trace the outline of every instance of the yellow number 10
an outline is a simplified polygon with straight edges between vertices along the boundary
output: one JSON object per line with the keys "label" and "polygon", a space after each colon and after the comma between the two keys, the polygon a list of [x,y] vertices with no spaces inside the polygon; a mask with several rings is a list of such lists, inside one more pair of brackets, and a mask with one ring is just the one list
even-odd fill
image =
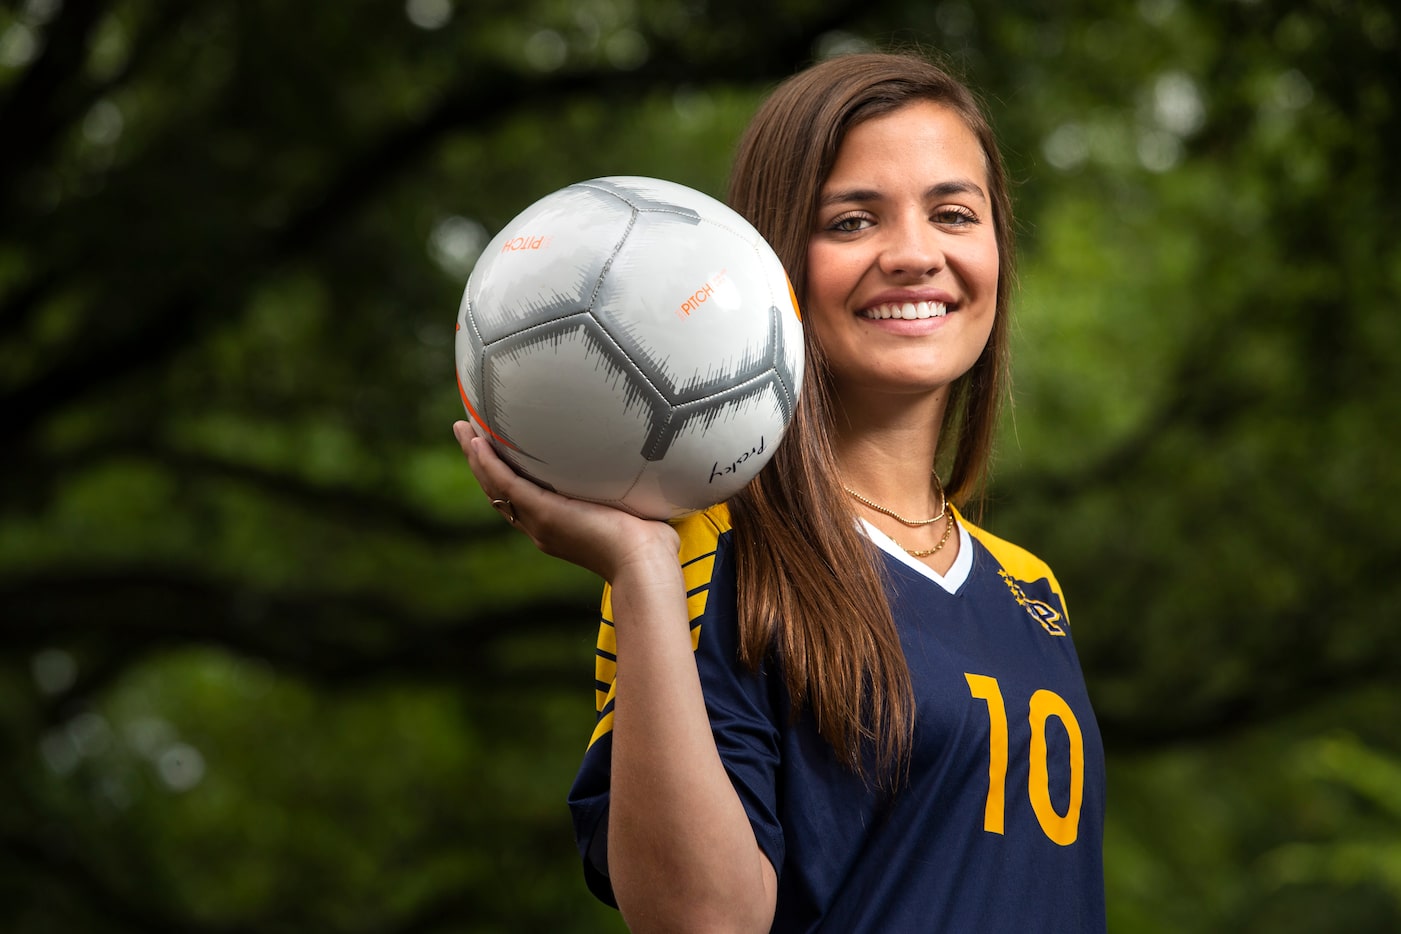
{"label": "yellow number 10", "polygon": [[[1066,847],[1076,841],[1083,797],[1084,771],[1083,737],[1078,722],[1066,701],[1050,690],[1038,690],[1031,696],[1028,715],[1031,730],[1028,789],[1030,801],[1043,832],[1055,843]],[[990,730],[989,755],[989,787],[985,810],[984,830],[1001,835],[1004,831],[1005,790],[1008,761],[1008,729],[1005,705],[997,680],[993,677],[965,673],[972,697],[986,701]],[[1046,735],[1047,720],[1053,715],[1060,720],[1068,734],[1070,750],[1070,797],[1066,813],[1062,815],[1055,810],[1050,798]]]}

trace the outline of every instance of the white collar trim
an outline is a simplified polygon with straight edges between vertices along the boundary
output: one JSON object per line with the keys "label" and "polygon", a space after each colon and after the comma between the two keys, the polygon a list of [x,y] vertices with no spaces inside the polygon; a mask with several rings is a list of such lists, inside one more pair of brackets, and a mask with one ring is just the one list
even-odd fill
{"label": "white collar trim", "polygon": [[942,575],[911,555],[887,535],[864,519],[860,519],[863,529],[869,538],[884,551],[908,567],[935,583],[950,594],[956,593],[968,578],[972,567],[972,538],[962,523],[955,521],[959,537],[959,550],[954,562],[947,572]]}

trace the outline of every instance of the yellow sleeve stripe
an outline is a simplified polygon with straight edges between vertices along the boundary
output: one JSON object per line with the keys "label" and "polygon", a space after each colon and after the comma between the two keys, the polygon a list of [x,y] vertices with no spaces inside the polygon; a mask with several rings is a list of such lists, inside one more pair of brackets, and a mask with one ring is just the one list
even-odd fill
{"label": "yellow sleeve stripe", "polygon": [[612,709],[598,720],[588,745],[591,746],[599,739],[611,731],[613,726],[614,714]]}
{"label": "yellow sleeve stripe", "polygon": [[596,648],[598,652],[605,653],[611,657],[616,657],[616,631],[610,618],[605,617],[601,620]]}
{"label": "yellow sleeve stripe", "polygon": [[612,690],[616,676],[616,660],[599,652],[596,657],[595,670],[596,692],[596,710],[601,713]]}
{"label": "yellow sleeve stripe", "polygon": [[702,616],[706,608],[715,558],[714,551],[682,567],[687,591],[687,604],[688,620],[694,621]]}
{"label": "yellow sleeve stripe", "polygon": [[[687,591],[686,597],[688,618],[692,623],[701,618],[706,609],[719,536],[731,528],[727,506],[721,505],[675,521],[674,526],[680,539],[679,558]],[[590,746],[612,730],[614,718],[612,707],[616,692],[617,647],[611,598],[611,586],[605,584],[602,597],[595,663],[595,706],[599,716],[589,742]],[[691,639],[693,651],[699,647],[700,625],[692,625]]]}
{"label": "yellow sleeve stripe", "polygon": [[600,715],[612,694],[616,673],[616,631],[612,621],[611,585],[605,584],[601,604],[601,616],[596,645],[595,664],[596,710]]}

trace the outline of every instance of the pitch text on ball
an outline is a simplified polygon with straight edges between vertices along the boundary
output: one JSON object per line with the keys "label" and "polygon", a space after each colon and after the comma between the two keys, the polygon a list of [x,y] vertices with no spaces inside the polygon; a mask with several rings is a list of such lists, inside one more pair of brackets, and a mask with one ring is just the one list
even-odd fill
{"label": "pitch text on ball", "polygon": [[540,250],[546,248],[549,244],[551,237],[547,235],[537,236],[519,236],[503,242],[501,253],[523,250]]}
{"label": "pitch text on ball", "polygon": [[727,275],[727,270],[722,269],[680,305],[676,312],[677,317],[684,319],[713,296],[715,287],[723,283]]}

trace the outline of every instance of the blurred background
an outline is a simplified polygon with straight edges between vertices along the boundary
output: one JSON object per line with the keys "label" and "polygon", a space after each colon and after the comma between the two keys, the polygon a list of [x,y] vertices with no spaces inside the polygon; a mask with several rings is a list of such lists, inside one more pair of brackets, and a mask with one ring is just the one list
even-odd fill
{"label": "blurred background", "polygon": [[732,145],[759,99],[782,77],[820,56],[896,43],[936,50],[986,96],[1016,181],[1021,241],[1014,389],[984,524],[1047,557],[1068,591],[1077,641],[1109,751],[1108,896],[1112,932],[1374,932],[1401,930],[1401,239],[1401,14],[1390,0],[1005,0],[420,0],[318,4],[260,0],[4,0],[0,23],[0,929],[13,932],[621,932],[621,922],[584,891],[563,799],[591,728],[598,581],[537,555],[488,508],[454,444],[453,318],[465,279],[487,238],[532,200],[573,181],[605,174],[661,175],[722,197]]}

